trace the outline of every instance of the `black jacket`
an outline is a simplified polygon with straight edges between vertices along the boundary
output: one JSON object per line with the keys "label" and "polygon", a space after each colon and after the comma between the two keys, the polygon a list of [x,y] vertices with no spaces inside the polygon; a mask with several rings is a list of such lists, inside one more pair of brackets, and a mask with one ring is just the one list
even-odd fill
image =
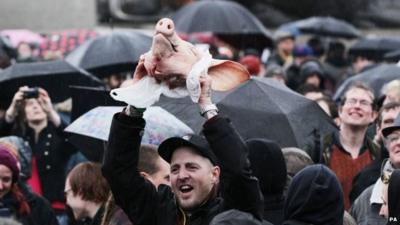
{"label": "black jacket", "polygon": [[0,200],[1,208],[3,209],[7,208],[12,216],[18,221],[24,225],[59,225],[55,214],[48,201],[45,199],[35,194],[30,192],[27,188],[22,185],[20,185],[23,194],[30,208],[31,212],[27,215],[20,215],[16,212],[19,206],[15,198],[11,192],[5,196]]}
{"label": "black jacket", "polygon": [[55,127],[50,121],[47,127],[40,132],[38,142],[35,144],[34,137],[34,130],[28,127],[26,130],[19,129],[14,126],[14,124],[9,124],[4,119],[0,121],[0,136],[4,136],[13,135],[21,137],[30,144],[33,154],[36,158],[40,181],[44,197],[51,202],[56,201],[64,202],[64,188],[66,176],[65,167],[70,157],[76,150],[68,141],[63,131],[66,126],[67,125],[62,123],[59,127]]}
{"label": "black jacket", "polygon": [[247,157],[247,147],[232,126],[227,118],[216,116],[205,123],[203,131],[210,145],[221,164],[221,181],[220,192],[222,197],[213,198],[197,209],[188,216],[177,206],[174,195],[169,187],[161,184],[157,190],[151,183],[141,176],[137,170],[138,155],[145,122],[142,118],[129,117],[122,113],[114,115],[110,133],[108,146],[103,165],[103,174],[109,183],[117,204],[123,209],[135,225],[154,225],[158,224],[167,225],[182,224],[184,216],[186,220],[186,225],[208,225],[215,215],[225,210],[233,208],[252,213],[260,220],[262,216],[262,197],[257,179],[251,176],[250,166]]}
{"label": "black jacket", "polygon": [[389,216],[388,225],[392,225],[399,224],[400,220],[400,204],[399,200],[400,196],[400,169],[399,171],[398,169],[393,172],[389,181],[388,188],[388,210]]}
{"label": "black jacket", "polygon": [[263,218],[268,221],[274,224],[282,224],[283,220],[283,214],[284,198],[283,194],[287,179],[287,170],[285,160],[281,149],[278,144],[270,140],[257,138],[259,139],[250,139],[245,141],[249,150],[249,159],[253,173],[259,180],[261,190],[264,196],[264,211]]}

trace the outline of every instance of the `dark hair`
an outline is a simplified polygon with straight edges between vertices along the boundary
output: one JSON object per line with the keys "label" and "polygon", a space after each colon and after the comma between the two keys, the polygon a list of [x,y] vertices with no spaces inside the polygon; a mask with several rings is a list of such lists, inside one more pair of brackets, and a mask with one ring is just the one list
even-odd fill
{"label": "dark hair", "polygon": [[151,175],[156,173],[160,170],[158,166],[157,161],[160,157],[157,150],[157,146],[154,145],[144,144],[140,146],[139,155],[138,170],[142,172],[145,172]]}
{"label": "dark hair", "polygon": [[370,93],[371,94],[370,96],[372,99],[372,106],[373,110],[376,110],[377,108],[377,106],[375,98],[374,92],[368,85],[363,82],[359,81],[356,81],[349,87],[347,89],[344,93],[342,97],[340,102],[340,106],[343,106],[345,103],[347,99],[346,100],[346,96],[351,90],[356,89],[361,89],[366,91]]}
{"label": "dark hair", "polygon": [[91,201],[97,203],[103,203],[107,201],[108,197],[110,191],[109,186],[106,180],[102,175],[101,169],[101,165],[97,163],[91,162],[85,162],[79,164],[72,169],[68,175],[67,179],[69,179],[69,183],[72,191],[74,195],[81,195],[82,199],[87,201]]}
{"label": "dark hair", "polygon": [[382,106],[380,110],[379,109],[378,117],[376,121],[376,125],[379,127],[381,127],[382,119],[383,119],[382,116],[383,112],[399,107],[400,107],[400,102],[391,102],[389,103],[388,103]]}
{"label": "dark hair", "polygon": [[334,103],[332,99],[327,96],[325,96],[321,98],[315,100],[317,103],[323,101],[321,102],[325,102],[328,106],[331,115],[331,119],[332,117],[333,119],[338,117],[339,116],[338,114],[338,110],[335,103]]}
{"label": "dark hair", "polygon": [[315,86],[315,85],[303,83],[302,86],[301,84],[297,90],[298,93],[304,95],[308,94],[306,93],[314,92],[318,92],[322,93],[322,90],[318,87]]}

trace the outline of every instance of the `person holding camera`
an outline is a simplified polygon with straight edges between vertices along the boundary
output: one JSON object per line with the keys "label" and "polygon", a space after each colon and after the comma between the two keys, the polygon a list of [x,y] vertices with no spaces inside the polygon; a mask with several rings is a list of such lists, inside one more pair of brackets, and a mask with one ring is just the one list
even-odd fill
{"label": "person holding camera", "polygon": [[63,131],[66,125],[54,109],[49,95],[46,90],[39,88],[30,88],[24,85],[16,92],[4,118],[0,122],[0,136],[13,135],[22,137],[32,148],[32,175],[28,182],[34,191],[48,199],[55,210],[61,216],[65,211],[64,187],[65,175],[65,168],[71,155],[76,152],[75,148],[70,144],[64,135]]}

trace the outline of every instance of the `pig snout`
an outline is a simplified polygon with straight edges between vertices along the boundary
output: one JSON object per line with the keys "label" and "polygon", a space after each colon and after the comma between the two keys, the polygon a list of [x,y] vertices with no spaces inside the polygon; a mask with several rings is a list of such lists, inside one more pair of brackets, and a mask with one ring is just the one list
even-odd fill
{"label": "pig snout", "polygon": [[163,18],[158,21],[155,28],[156,33],[160,33],[166,36],[171,36],[173,35],[175,31],[175,27],[174,23],[171,19],[167,18]]}

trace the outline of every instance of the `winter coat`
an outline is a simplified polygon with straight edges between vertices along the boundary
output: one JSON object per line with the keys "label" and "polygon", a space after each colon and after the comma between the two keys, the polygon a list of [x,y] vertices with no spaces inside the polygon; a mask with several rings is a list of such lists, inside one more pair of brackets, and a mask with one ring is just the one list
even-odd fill
{"label": "winter coat", "polygon": [[145,122],[143,118],[131,117],[119,112],[113,118],[107,149],[103,165],[103,174],[108,181],[116,202],[125,212],[135,225],[170,225],[181,224],[186,221],[185,225],[208,225],[215,215],[229,209],[235,208],[252,214],[258,219],[262,219],[262,197],[257,179],[251,176],[250,166],[247,157],[247,147],[233,127],[228,119],[218,116],[213,117],[204,124],[203,132],[211,148],[221,163],[220,192],[223,197],[213,197],[204,204],[196,209],[189,215],[179,208],[170,187],[165,185],[160,185],[157,191],[154,185],[141,176],[137,169],[138,155]]}
{"label": "winter coat", "polygon": [[355,220],[356,220],[358,225],[384,225],[387,223],[387,219],[379,215],[380,210],[381,208],[381,204],[370,203],[370,200],[374,185],[371,185],[371,186],[364,190],[361,194],[354,202],[350,210],[350,213]]}
{"label": "winter coat", "polygon": [[65,168],[71,155],[76,152],[75,148],[69,143],[63,131],[67,124],[62,123],[59,127],[55,127],[53,123],[49,122],[46,128],[41,131],[37,143],[35,143],[34,130],[28,127],[24,132],[22,129],[16,129],[12,124],[8,124],[4,119],[0,121],[0,136],[11,135],[22,137],[30,146],[37,161],[38,172],[42,190],[44,197],[51,202],[57,201],[64,202],[64,188],[66,176]]}
{"label": "winter coat", "polygon": [[264,211],[263,218],[268,221],[274,224],[282,224],[283,220],[283,212],[284,200],[283,193],[287,178],[287,173],[285,160],[281,149],[275,142],[265,139],[251,139],[246,141],[249,151],[249,158],[253,174],[258,178],[264,198]]}
{"label": "winter coat", "polygon": [[309,166],[299,172],[293,179],[288,191],[284,209],[284,224],[298,224],[292,222],[295,221],[307,224],[324,225],[343,225],[344,206],[344,202],[342,190],[339,182],[335,174],[330,169],[323,165],[322,164]]}
{"label": "winter coat", "polygon": [[388,225],[396,225],[400,223],[400,200],[399,202],[400,196],[400,170],[396,169],[397,170],[394,170],[389,180],[388,189],[388,210],[389,214]]}
{"label": "winter coat", "polygon": [[4,214],[7,210],[9,212],[9,216],[14,217],[18,221],[24,225],[58,225],[58,221],[54,212],[47,200],[35,194],[30,192],[26,187],[21,187],[24,196],[30,208],[31,212],[26,215],[19,215],[17,212],[19,206],[17,201],[11,192],[6,195],[0,200],[1,210]]}

